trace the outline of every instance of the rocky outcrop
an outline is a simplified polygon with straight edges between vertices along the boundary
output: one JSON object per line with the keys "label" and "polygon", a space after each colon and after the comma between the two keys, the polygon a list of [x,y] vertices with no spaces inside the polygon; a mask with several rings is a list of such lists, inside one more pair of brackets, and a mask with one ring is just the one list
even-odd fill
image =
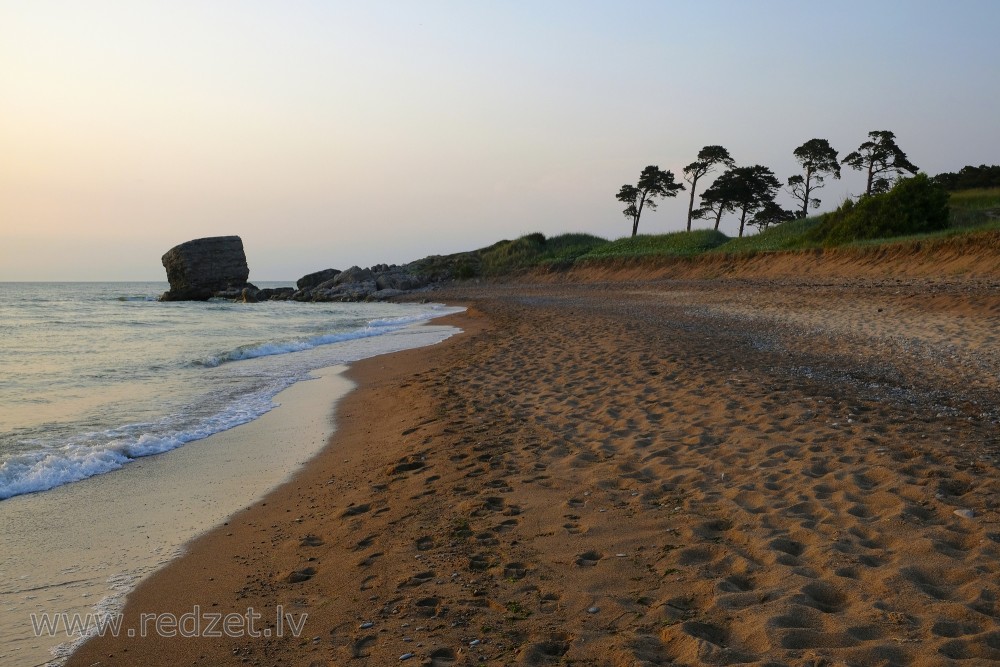
{"label": "rocky outcrop", "polygon": [[323,283],[336,277],[342,271],[330,268],[324,270],[308,274],[299,279],[296,283],[296,287],[300,290],[307,289],[311,289]]}
{"label": "rocky outcrop", "polygon": [[160,297],[163,301],[223,299],[246,303],[280,300],[290,300],[310,302],[338,302],[379,301],[403,295],[413,291],[429,289],[437,282],[465,277],[475,253],[428,257],[403,266],[381,264],[366,268],[353,266],[344,271],[330,268],[308,274],[296,281],[296,288],[286,287],[260,289],[247,282],[249,271],[241,239],[237,235],[192,240],[172,248],[162,258],[171,289]]}
{"label": "rocky outcrop", "polygon": [[288,300],[296,290],[290,287],[281,287],[279,288],[266,288],[258,290],[254,297],[259,301],[274,300]]}
{"label": "rocky outcrop", "polygon": [[249,271],[242,241],[238,235],[197,239],[176,246],[163,255],[162,260],[171,289],[160,297],[162,301],[194,300],[206,300],[220,292],[232,290],[239,296],[248,286]]}
{"label": "rocky outcrop", "polygon": [[430,283],[428,279],[414,272],[408,267],[382,264],[367,268],[354,266],[310,287],[302,287],[315,281],[314,276],[321,276],[326,272],[317,272],[304,277],[297,282],[300,288],[291,295],[291,299],[299,301],[321,302],[342,301],[374,301],[386,299],[404,294],[409,291],[424,288]]}
{"label": "rocky outcrop", "polygon": [[334,285],[350,284],[354,284],[374,281],[375,275],[371,269],[363,269],[357,266],[353,266],[339,274],[333,279]]}

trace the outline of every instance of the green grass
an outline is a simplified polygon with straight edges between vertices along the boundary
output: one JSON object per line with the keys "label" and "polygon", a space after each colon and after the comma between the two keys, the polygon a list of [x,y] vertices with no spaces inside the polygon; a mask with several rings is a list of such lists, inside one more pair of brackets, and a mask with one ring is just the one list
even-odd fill
{"label": "green grass", "polygon": [[1000,188],[989,188],[987,189],[968,190],[951,193],[949,204],[951,212],[951,226],[957,228],[978,227],[995,223],[1000,217]]}
{"label": "green grass", "polygon": [[819,224],[820,217],[814,217],[789,221],[773,226],[766,230],[754,235],[731,239],[727,242],[711,250],[711,252],[718,253],[736,254],[798,249],[808,246],[805,239],[807,232]]}
{"label": "green grass", "polygon": [[747,254],[801,250],[834,245],[865,247],[943,238],[981,231],[1000,229],[1000,188],[952,192],[948,201],[950,217],[948,229],[896,237],[859,240],[838,239],[836,243],[819,238],[817,233],[829,214],[783,223],[758,234],[741,238],[731,238],[720,232],[710,229],[654,235],[643,235],[611,241],[589,234],[564,234],[548,238],[540,233],[528,234],[513,240],[503,240],[475,251],[445,256],[431,256],[413,263],[413,270],[432,278],[452,278],[500,277],[522,273],[532,269],[565,270],[583,262],[644,257],[695,257],[706,253]]}
{"label": "green grass", "polygon": [[[852,247],[869,247],[894,243],[902,243],[951,237],[975,231],[986,231],[1000,228],[1000,188],[959,191],[951,194],[949,201],[950,215],[949,228],[943,230],[884,238],[856,240],[841,245]],[[819,225],[823,219],[823,215],[782,223],[756,235],[731,240],[710,252],[735,254],[818,248],[823,244],[809,238],[809,232]]]}
{"label": "green grass", "polygon": [[654,256],[689,257],[698,255],[729,241],[729,237],[715,230],[696,230],[689,232],[685,231],[659,235],[641,235],[621,239],[597,246],[578,258],[583,261],[595,259]]}
{"label": "green grass", "polygon": [[542,233],[532,233],[511,241],[501,241],[479,251],[482,262],[483,275],[496,276],[526,270],[540,265],[569,264],[578,257],[598,247],[609,243],[604,239],[588,234],[564,234],[546,239]]}
{"label": "green grass", "polygon": [[846,244],[845,247],[868,247],[912,242],[917,241],[931,240],[975,234],[981,232],[995,230],[1000,230],[1000,218],[995,218],[974,226],[953,227],[939,231],[893,237],[886,239],[869,239],[859,240]]}

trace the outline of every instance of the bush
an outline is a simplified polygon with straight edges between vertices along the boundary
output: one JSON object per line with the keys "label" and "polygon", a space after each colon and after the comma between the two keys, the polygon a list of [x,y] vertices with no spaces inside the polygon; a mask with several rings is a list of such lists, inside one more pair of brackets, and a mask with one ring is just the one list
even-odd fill
{"label": "bush", "polygon": [[819,224],[807,234],[808,239],[828,246],[846,244],[854,241],[910,235],[942,230],[948,228],[948,194],[943,187],[933,182],[923,173],[914,177],[902,180],[887,193],[862,197],[858,202],[848,201],[838,209],[824,216]]}

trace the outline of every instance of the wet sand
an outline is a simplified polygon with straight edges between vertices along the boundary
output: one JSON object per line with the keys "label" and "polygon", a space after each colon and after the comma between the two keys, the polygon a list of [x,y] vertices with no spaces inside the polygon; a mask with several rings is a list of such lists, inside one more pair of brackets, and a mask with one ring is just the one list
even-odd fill
{"label": "wet sand", "polygon": [[[992,284],[910,280],[805,282],[748,280],[458,287],[434,298],[471,308],[445,321],[467,330],[439,345],[353,364],[348,375],[360,386],[338,405],[337,432],[324,452],[288,484],[189,546],[188,553],[146,581],[128,600],[124,627],[136,627],[141,613],[260,612],[270,637],[94,639],[70,658],[69,665],[366,665],[405,664],[642,665],[918,665],[985,664],[1000,660],[1000,440],[998,433],[1000,294]],[[285,614],[308,614],[301,636],[278,636],[272,615],[279,604]]]}

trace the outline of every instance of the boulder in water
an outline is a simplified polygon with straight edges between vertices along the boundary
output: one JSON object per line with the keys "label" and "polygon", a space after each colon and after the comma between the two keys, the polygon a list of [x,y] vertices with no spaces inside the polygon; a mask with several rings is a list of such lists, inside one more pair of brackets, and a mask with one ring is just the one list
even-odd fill
{"label": "boulder in water", "polygon": [[194,300],[207,300],[218,292],[229,290],[241,291],[248,286],[249,271],[241,238],[237,236],[223,236],[192,240],[176,246],[163,255],[162,260],[171,289],[160,297],[162,301]]}

